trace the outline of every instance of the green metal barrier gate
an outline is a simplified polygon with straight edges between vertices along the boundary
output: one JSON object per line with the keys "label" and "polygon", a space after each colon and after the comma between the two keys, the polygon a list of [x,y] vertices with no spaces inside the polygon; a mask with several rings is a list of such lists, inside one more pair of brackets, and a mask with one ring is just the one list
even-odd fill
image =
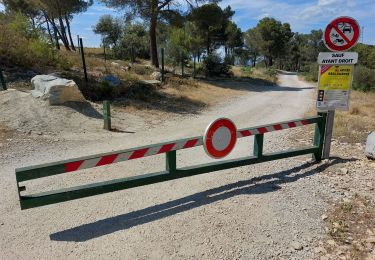
{"label": "green metal barrier gate", "polygon": [[[27,209],[81,198],[131,188],[166,181],[221,170],[280,159],[302,155],[312,154],[315,161],[320,161],[322,157],[323,144],[325,131],[326,114],[322,113],[317,116],[267,125],[237,130],[237,138],[254,136],[254,152],[253,156],[230,160],[216,162],[182,168],[177,168],[176,155],[177,150],[192,148],[203,144],[203,136],[146,146],[103,154],[101,154],[29,167],[21,168],[15,170],[20,203],[21,209]],[[21,195],[27,188],[21,183],[23,182],[74,171],[150,156],[166,153],[166,170],[162,172],[154,173],[131,177],[118,179],[64,189],[29,195]],[[264,134],[268,132],[281,130],[305,125],[316,124],[314,140],[313,145],[305,148],[265,154],[263,152],[263,146]]]}

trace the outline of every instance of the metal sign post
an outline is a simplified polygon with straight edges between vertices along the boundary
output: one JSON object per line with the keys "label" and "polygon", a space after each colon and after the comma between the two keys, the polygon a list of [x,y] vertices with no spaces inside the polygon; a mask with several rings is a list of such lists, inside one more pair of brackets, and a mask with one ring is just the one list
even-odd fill
{"label": "metal sign post", "polygon": [[328,24],[324,33],[323,39],[326,47],[334,52],[325,52],[319,53],[318,60],[319,68],[318,91],[316,106],[318,111],[327,114],[326,128],[324,142],[323,159],[328,159],[330,155],[331,143],[333,131],[335,111],[336,109],[345,111],[349,110],[349,99],[353,78],[354,66],[358,61],[358,53],[354,52],[343,52],[355,46],[360,36],[360,30],[357,21],[349,17],[340,17],[335,19]]}

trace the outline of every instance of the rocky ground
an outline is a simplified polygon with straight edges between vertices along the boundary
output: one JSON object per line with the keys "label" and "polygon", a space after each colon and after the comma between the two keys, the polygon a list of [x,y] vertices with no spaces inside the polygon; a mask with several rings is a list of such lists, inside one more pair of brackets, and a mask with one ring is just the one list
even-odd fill
{"label": "rocky ground", "polygon": [[326,168],[321,175],[321,180],[327,184],[329,192],[325,198],[329,206],[321,217],[324,223],[326,234],[326,241],[319,241],[319,246],[314,249],[321,259],[375,259],[375,165],[375,161],[367,159],[364,155],[364,145],[360,143],[355,144],[341,143],[334,140],[332,150],[332,159],[322,162],[328,164],[339,159],[345,162]]}
{"label": "rocky ground", "polygon": [[[0,259],[7,259],[100,259],[105,258],[140,259],[363,259],[374,257],[373,229],[374,181],[375,163],[365,158],[363,154],[363,143],[356,145],[333,142],[332,157],[317,164],[311,161],[310,155],[232,169],[83,199],[24,211],[19,208],[14,172],[17,167],[59,160],[202,134],[208,122],[220,116],[231,117],[239,128],[301,117],[309,107],[314,89],[310,84],[299,81],[295,75],[281,75],[279,87],[245,89],[246,82],[241,85],[244,90],[241,97],[230,99],[200,114],[180,116],[173,119],[159,120],[153,125],[138,115],[138,121],[124,112],[124,123],[133,123],[123,127],[127,132],[104,132],[99,119],[87,118],[79,125],[74,125],[75,119],[84,117],[69,109],[58,108],[51,117],[56,126],[51,126],[49,121],[32,122],[27,111],[27,105],[24,111],[27,122],[23,123],[1,117],[0,138],[1,162],[0,191],[3,196],[0,208]],[[96,168],[51,179],[47,178],[35,183],[27,184],[28,191],[63,187],[155,171],[159,171],[164,165],[164,158],[156,156],[147,159]],[[290,130],[267,134],[265,141],[265,152],[288,149],[292,147],[311,144],[312,128],[297,128]],[[208,162],[208,155],[200,147],[177,153],[178,165],[183,166]],[[242,138],[229,158],[235,158],[249,154],[252,144],[252,138]],[[22,96],[17,102],[1,94],[0,99],[7,107],[9,115],[21,115],[9,105],[14,102],[19,110],[27,99]],[[62,128],[63,134],[56,130],[63,122],[68,122],[70,127]],[[32,109],[39,109],[37,103],[26,104]],[[22,131],[15,131],[14,126],[21,126]]]}

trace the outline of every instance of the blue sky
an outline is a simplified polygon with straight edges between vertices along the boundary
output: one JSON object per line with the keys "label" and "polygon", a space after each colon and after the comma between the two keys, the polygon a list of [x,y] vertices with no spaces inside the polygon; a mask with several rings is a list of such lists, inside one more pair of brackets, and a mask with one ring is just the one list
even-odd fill
{"label": "blue sky", "polygon": [[[233,19],[243,31],[255,26],[260,19],[267,16],[273,17],[281,21],[290,23],[293,31],[298,32],[307,33],[314,29],[324,29],[327,24],[336,17],[341,16],[350,16],[358,20],[359,24],[364,27],[364,43],[375,45],[375,18],[373,17],[375,13],[375,0],[283,0],[223,0],[220,4],[223,7],[230,5],[235,12]],[[100,45],[100,36],[93,33],[92,26],[96,24],[100,17],[105,14],[110,14],[115,16],[122,17],[123,13],[107,7],[96,0],[94,4],[86,12],[75,16],[72,23],[72,33],[75,35],[79,34],[84,39],[84,45],[92,47]],[[182,0],[177,1],[184,2]]]}

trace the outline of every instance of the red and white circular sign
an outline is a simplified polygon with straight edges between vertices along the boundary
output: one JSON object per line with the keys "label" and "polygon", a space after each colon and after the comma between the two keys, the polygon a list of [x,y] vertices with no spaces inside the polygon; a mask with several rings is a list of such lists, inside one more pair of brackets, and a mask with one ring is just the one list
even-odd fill
{"label": "red and white circular sign", "polygon": [[233,149],[236,143],[237,137],[237,130],[235,125],[230,119],[224,118],[219,118],[211,123],[207,128],[203,140],[203,145],[205,150],[207,154],[213,158],[217,159],[222,158],[229,154]]}
{"label": "red and white circular sign", "polygon": [[356,20],[350,17],[339,17],[330,22],[326,28],[324,34],[324,42],[328,49],[332,51],[344,51],[349,49],[355,46],[359,40],[360,34],[360,29],[359,25]]}

